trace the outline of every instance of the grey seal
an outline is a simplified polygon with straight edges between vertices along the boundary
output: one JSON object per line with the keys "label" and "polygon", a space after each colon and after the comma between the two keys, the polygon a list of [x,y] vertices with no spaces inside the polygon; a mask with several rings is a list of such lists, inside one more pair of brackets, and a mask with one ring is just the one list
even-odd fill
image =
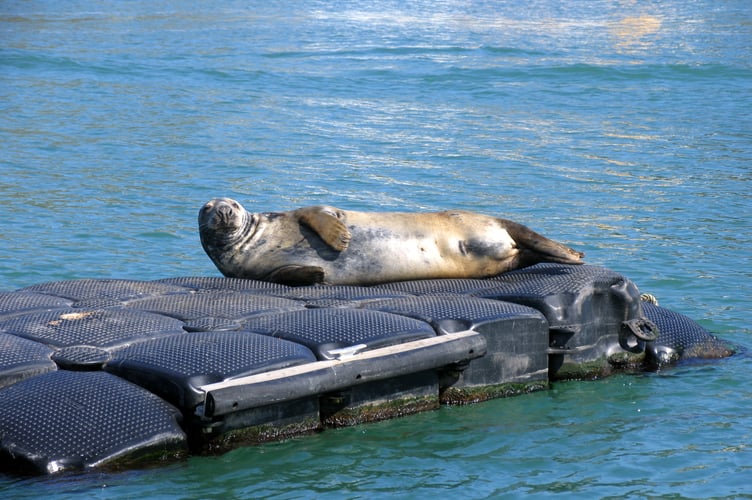
{"label": "grey seal", "polygon": [[367,285],[397,281],[439,278],[483,278],[542,262],[581,264],[584,254],[545,237],[523,225],[509,220],[467,211],[415,212],[365,212],[345,210],[329,206],[311,206],[285,212],[252,213],[231,198],[216,198],[206,203],[199,211],[198,222],[202,247],[224,276],[268,281],[292,285],[328,284],[339,285]]}

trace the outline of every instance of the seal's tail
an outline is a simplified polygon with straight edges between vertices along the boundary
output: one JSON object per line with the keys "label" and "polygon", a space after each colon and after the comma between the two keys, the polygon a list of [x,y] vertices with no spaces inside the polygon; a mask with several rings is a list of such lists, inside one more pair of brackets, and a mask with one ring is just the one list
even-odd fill
{"label": "seal's tail", "polygon": [[575,250],[562,244],[552,240],[540,234],[521,224],[512,221],[504,220],[504,225],[507,231],[516,243],[519,253],[517,259],[517,267],[524,267],[543,262],[547,262],[567,264],[583,264],[584,253]]}

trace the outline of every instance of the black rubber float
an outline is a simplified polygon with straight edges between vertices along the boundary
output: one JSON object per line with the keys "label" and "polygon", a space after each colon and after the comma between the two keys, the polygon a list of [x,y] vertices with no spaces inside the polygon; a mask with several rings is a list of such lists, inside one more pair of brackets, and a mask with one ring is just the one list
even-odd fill
{"label": "black rubber float", "polygon": [[460,295],[425,295],[381,300],[368,303],[364,307],[420,319],[431,324],[438,333],[445,334],[468,330],[476,331],[483,335],[486,343],[486,355],[460,370],[456,368],[443,371],[441,399],[446,403],[458,403],[475,402],[491,398],[542,389],[548,387],[548,357],[547,353],[549,334],[548,323],[539,311],[519,304]]}
{"label": "black rubber float", "polygon": [[412,296],[409,294],[386,290],[373,287],[343,286],[308,286],[292,288],[282,296],[289,298],[304,301],[307,308],[324,308],[328,307],[347,308],[355,308],[360,307],[370,302],[390,298]]}
{"label": "black rubber float", "polygon": [[629,279],[606,268],[588,265],[571,266],[555,264],[540,264],[502,274],[491,279],[423,280],[379,285],[378,288],[420,295],[466,295],[514,303],[534,308],[544,315],[548,323],[549,335],[547,352],[549,357],[548,367],[550,379],[590,378],[608,374],[613,367],[609,360],[611,356],[623,350],[633,329],[639,327],[651,328],[642,313],[639,290]]}
{"label": "black rubber float", "polygon": [[101,369],[106,363],[112,359],[110,352],[106,349],[87,345],[74,345],[60,348],[54,351],[51,357],[52,361],[61,369],[81,371],[92,371]]}
{"label": "black rubber float", "polygon": [[656,341],[650,344],[646,350],[647,364],[646,368],[653,368],[671,364],[684,359],[718,359],[734,355],[735,348],[712,334],[698,323],[684,315],[645,301],[643,305],[643,311],[646,317],[656,324],[660,333]]}
{"label": "black rubber float", "polygon": [[321,423],[328,426],[350,425],[400,416],[439,407],[439,385],[438,372],[447,367],[467,363],[486,354],[486,341],[478,332],[465,331],[441,336],[436,336],[364,350],[339,350],[336,358],[208,385],[201,387],[205,394],[205,405],[196,410],[199,417],[214,418],[262,407],[318,397]]}
{"label": "black rubber float", "polygon": [[244,279],[215,276],[208,277],[202,276],[198,277],[192,276],[180,277],[166,278],[152,281],[151,283],[177,286],[195,290],[203,290],[240,291],[248,293],[257,292],[261,294],[278,293],[283,293],[293,288],[285,285],[249,279]]}
{"label": "black rubber float", "polygon": [[[436,337],[436,332],[428,323],[403,316],[365,309],[331,308],[313,308],[305,310],[257,316],[246,320],[245,327],[307,346],[319,360],[339,359],[374,349]],[[320,416],[324,425],[335,426],[378,420],[439,407],[439,378],[434,366],[421,370],[415,358],[434,355],[426,349],[408,355],[371,362],[371,369],[383,374],[371,383],[352,384],[345,392],[338,384],[329,388],[330,371],[309,373],[305,377],[315,381],[321,378]],[[334,374],[340,373],[346,365],[337,365]],[[373,377],[362,377],[358,382],[365,382]],[[358,367],[359,372],[365,371],[366,367]]]}
{"label": "black rubber float", "polygon": [[105,366],[106,371],[141,385],[185,411],[193,412],[197,406],[204,403],[204,393],[200,386],[301,364],[315,362],[316,358],[310,350],[303,345],[247,331],[239,332],[202,332],[184,333],[157,338],[112,350],[110,359]]}
{"label": "black rubber float", "polygon": [[24,379],[56,370],[56,365],[50,358],[54,350],[46,345],[8,334],[0,333],[0,388],[12,385]]}
{"label": "black rubber float", "polygon": [[98,347],[112,347],[158,336],[184,332],[181,321],[165,316],[141,311],[111,308],[103,309],[89,309],[69,308],[27,313],[0,319],[0,331],[59,348],[80,345],[86,345]]}
{"label": "black rubber float", "polygon": [[140,281],[136,280],[112,279],[82,279],[53,282],[49,282],[27,287],[20,291],[40,293],[70,299],[74,302],[74,307],[88,307],[92,308],[114,306],[120,305],[121,302],[142,297],[173,293],[178,293],[185,291],[183,287],[166,283]]}
{"label": "black rubber float", "polygon": [[340,351],[355,348],[361,351],[435,336],[436,332],[427,323],[402,316],[369,310],[328,308],[315,308],[296,311],[255,316],[246,320],[244,326],[248,329],[305,345],[321,360],[337,358]]}
{"label": "black rubber float", "polygon": [[71,306],[74,301],[64,298],[40,293],[26,292],[19,291],[17,292],[0,292],[0,315],[17,314],[32,310],[42,310],[52,308],[62,308]]}
{"label": "black rubber float", "polygon": [[148,298],[127,302],[125,306],[132,309],[158,313],[177,318],[183,321],[189,321],[205,317],[232,319],[241,319],[259,314],[273,312],[282,312],[305,308],[301,302],[274,296],[216,290],[212,291],[176,294]]}
{"label": "black rubber float", "polygon": [[25,472],[49,473],[105,466],[124,466],[136,462],[174,459],[187,453],[187,438],[179,423],[181,416],[176,409],[151,393],[119,378],[103,372],[54,371],[21,381],[0,391],[0,427],[2,434],[0,457],[4,469]]}
{"label": "black rubber float", "polygon": [[479,279],[430,279],[426,280],[421,280],[387,283],[373,286],[374,289],[382,290],[414,295],[454,295],[469,294],[473,292],[494,286],[494,282],[489,280]]}
{"label": "black rubber float", "polygon": [[212,452],[334,426],[355,424],[436,408],[441,403],[466,403],[546,388],[551,380],[604,374],[613,369],[653,369],[685,359],[731,356],[735,350],[689,318],[641,300],[636,286],[623,276],[601,267],[542,264],[484,280],[425,280],[366,287],[338,286],[291,287],[251,280],[215,277],[181,277],[154,281],[116,280],[79,280],[45,283],[14,292],[0,292],[0,460],[5,468],[43,473],[111,465],[120,466],[196,452]]}
{"label": "black rubber float", "polygon": [[[547,319],[549,326],[549,378],[554,379],[589,378],[608,374],[612,368],[610,357],[624,350],[631,341],[630,334],[635,328],[654,329],[642,313],[639,289],[631,281],[622,275],[602,267],[586,265],[576,266],[565,266],[553,264],[541,264],[503,274],[491,279],[496,285],[472,292],[476,296],[519,303],[539,310]],[[644,345],[637,340],[632,344],[640,344],[644,351]]]}

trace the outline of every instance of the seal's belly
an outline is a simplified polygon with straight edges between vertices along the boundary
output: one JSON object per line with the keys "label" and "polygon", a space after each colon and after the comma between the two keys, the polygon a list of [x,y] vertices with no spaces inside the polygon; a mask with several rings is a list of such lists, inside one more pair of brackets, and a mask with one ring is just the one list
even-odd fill
{"label": "seal's belly", "polygon": [[[364,214],[348,211],[347,218],[352,240],[344,251],[333,250],[312,230],[302,225],[291,226],[286,220],[274,221],[256,236],[243,251],[242,264],[246,276],[263,277],[276,270],[288,266],[315,266],[323,269],[326,284],[370,284],[382,282],[432,278],[484,277],[504,271],[504,260],[516,251],[513,247],[514,243],[505,230],[490,218],[472,232],[451,217],[432,214],[421,215],[385,214],[382,220],[378,214]],[[285,233],[286,238],[274,237]]]}
{"label": "seal's belly", "polygon": [[386,227],[366,228],[351,227],[352,239],[348,249],[342,252],[317,252],[310,264],[324,267],[328,282],[340,284],[364,284],[388,281],[433,278],[449,278],[495,274],[499,260],[489,255],[481,255],[487,242],[468,240],[450,235],[427,235],[416,232],[395,231]]}
{"label": "seal's belly", "polygon": [[338,255],[336,259],[330,262],[328,271],[339,281],[352,279],[353,282],[363,279],[375,281],[394,278],[415,279],[428,275],[443,275],[455,267],[452,261],[455,257],[442,250],[435,239],[412,235],[407,237],[395,235],[382,231],[374,231],[372,235],[355,230],[349,248]]}

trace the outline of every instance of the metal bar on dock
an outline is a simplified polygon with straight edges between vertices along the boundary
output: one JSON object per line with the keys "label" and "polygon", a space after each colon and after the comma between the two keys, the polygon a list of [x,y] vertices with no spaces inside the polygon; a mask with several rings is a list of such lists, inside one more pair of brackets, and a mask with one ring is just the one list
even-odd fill
{"label": "metal bar on dock", "polygon": [[238,411],[292,400],[317,394],[321,394],[361,384],[439,368],[483,356],[486,351],[486,341],[480,333],[468,330],[361,352],[337,359],[315,362],[201,386],[198,390],[205,391],[205,403],[197,408],[196,413],[205,417],[214,417]]}

